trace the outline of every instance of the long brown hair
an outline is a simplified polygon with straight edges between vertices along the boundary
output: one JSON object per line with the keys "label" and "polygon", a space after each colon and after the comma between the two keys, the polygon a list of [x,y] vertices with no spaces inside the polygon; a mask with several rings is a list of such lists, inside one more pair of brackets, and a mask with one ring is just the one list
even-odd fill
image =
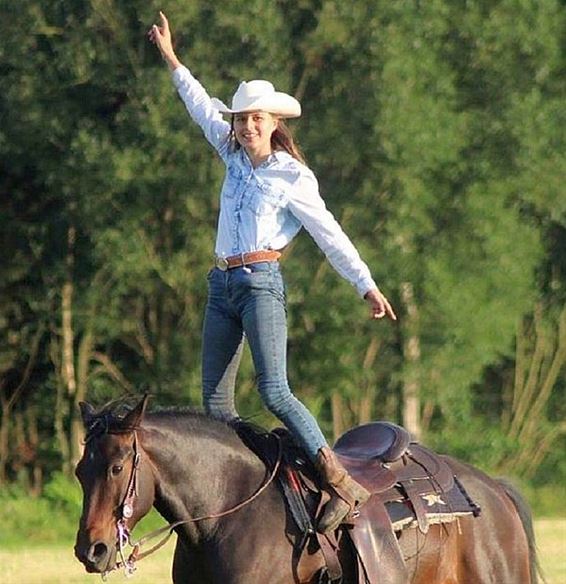
{"label": "long brown hair", "polygon": [[[300,148],[296,142],[290,129],[283,118],[278,118],[276,116],[278,123],[271,137],[271,147],[273,151],[285,151],[301,163],[306,164],[304,156]],[[228,138],[230,145],[234,150],[238,150],[241,146],[235,137],[234,122],[234,116],[232,116],[231,123],[231,129]]]}
{"label": "long brown hair", "polygon": [[292,133],[290,129],[282,118],[278,118],[278,123],[276,128],[271,137],[271,146],[274,151],[281,150],[285,151],[300,162],[305,164],[305,158],[300,148],[295,141]]}

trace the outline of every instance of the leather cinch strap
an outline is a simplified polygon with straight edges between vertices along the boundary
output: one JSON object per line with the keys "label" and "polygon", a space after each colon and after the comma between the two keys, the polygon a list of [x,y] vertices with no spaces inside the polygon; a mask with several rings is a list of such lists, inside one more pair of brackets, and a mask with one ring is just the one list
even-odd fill
{"label": "leather cinch strap", "polygon": [[258,250],[260,251],[247,252],[239,255],[227,257],[228,258],[217,257],[215,261],[215,266],[221,270],[224,271],[235,268],[261,262],[270,262],[277,261],[281,256],[280,252],[273,250]]}

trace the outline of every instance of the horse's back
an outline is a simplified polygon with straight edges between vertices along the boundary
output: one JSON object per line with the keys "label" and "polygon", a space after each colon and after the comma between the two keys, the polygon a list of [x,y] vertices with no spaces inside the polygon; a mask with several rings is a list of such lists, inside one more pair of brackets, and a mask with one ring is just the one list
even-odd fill
{"label": "horse's back", "polygon": [[519,513],[514,502],[502,483],[474,467],[450,457],[444,457],[472,499],[482,509],[479,517],[460,517],[457,528],[460,535],[458,549],[460,573],[454,583],[463,584],[533,584],[530,572],[529,541]]}
{"label": "horse's back", "polygon": [[506,491],[504,485],[474,467],[444,455],[444,458],[471,498],[482,509],[479,516],[464,516],[451,523],[432,525],[426,535],[416,529],[402,531],[399,541],[410,575],[410,581],[415,584],[535,584],[536,579],[531,576],[529,542],[520,516],[511,497]]}

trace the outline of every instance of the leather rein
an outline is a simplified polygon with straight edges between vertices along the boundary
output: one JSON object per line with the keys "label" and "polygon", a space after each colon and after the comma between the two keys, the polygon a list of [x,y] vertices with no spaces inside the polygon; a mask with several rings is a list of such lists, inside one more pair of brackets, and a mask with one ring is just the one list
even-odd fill
{"label": "leather rein", "polygon": [[[127,487],[124,497],[119,507],[119,513],[116,523],[117,536],[116,545],[120,558],[113,567],[101,574],[104,581],[108,573],[123,568],[126,576],[131,576],[136,568],[135,563],[155,552],[167,543],[176,528],[184,524],[192,523],[224,517],[234,513],[246,506],[259,497],[274,480],[279,470],[282,461],[283,451],[281,438],[277,436],[278,446],[277,459],[269,475],[256,491],[246,499],[235,505],[223,511],[194,518],[185,519],[170,523],[147,534],[136,541],[132,541],[130,532],[127,526],[127,521],[133,516],[138,492],[138,470],[140,466],[141,459],[136,428],[131,428],[120,431],[112,431],[107,429],[107,433],[133,433],[133,460]],[[162,539],[144,552],[140,552],[141,547],[150,541],[163,535]],[[126,559],[125,549],[128,544],[133,549]]]}

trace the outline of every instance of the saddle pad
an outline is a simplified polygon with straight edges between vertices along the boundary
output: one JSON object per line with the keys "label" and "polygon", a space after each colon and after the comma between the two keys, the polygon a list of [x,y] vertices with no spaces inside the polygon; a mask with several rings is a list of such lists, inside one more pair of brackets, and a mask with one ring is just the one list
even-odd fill
{"label": "saddle pad", "polygon": [[[426,518],[428,524],[450,523],[460,517],[468,515],[479,516],[480,508],[471,500],[461,483],[456,479],[451,489],[443,493],[429,493],[420,495]],[[394,531],[398,532],[404,529],[419,526],[419,522],[411,501],[403,499],[385,503]]]}

